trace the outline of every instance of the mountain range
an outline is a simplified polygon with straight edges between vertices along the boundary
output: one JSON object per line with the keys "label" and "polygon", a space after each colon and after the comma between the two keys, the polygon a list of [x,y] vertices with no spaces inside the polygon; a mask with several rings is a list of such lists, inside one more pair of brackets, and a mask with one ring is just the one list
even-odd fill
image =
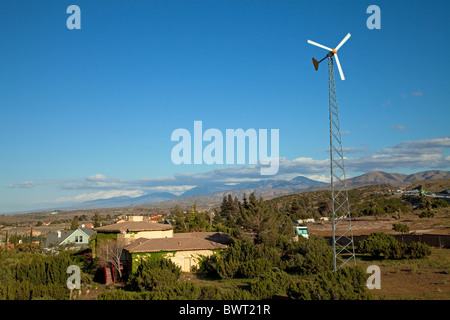
{"label": "mountain range", "polygon": [[[221,202],[224,196],[230,194],[234,197],[242,198],[244,194],[248,195],[253,192],[257,195],[268,199],[292,193],[322,190],[326,190],[330,188],[330,184],[310,179],[303,176],[298,176],[289,180],[265,180],[239,183],[235,184],[219,183],[211,183],[195,187],[178,196],[167,192],[150,193],[142,196],[133,198],[125,196],[87,201],[75,206],[78,209],[109,208],[118,207],[139,206],[156,204],[167,206],[191,204],[195,201],[199,204],[207,204],[214,206]],[[390,173],[379,171],[371,172],[352,178],[347,179],[347,187],[354,188],[367,185],[385,184],[396,186],[405,186],[411,183],[421,181],[450,178],[450,171],[435,170],[409,174]]]}

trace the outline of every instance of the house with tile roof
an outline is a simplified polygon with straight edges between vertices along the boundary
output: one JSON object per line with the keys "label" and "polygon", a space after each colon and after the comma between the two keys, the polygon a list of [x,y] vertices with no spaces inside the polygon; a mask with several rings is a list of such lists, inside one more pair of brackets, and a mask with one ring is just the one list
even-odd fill
{"label": "house with tile roof", "polygon": [[130,243],[136,239],[141,238],[151,239],[156,238],[169,238],[173,237],[173,229],[174,229],[172,225],[153,222],[145,221],[126,221],[99,227],[95,228],[95,230],[101,239],[101,235],[115,234],[117,239],[124,239],[126,243]]}
{"label": "house with tile roof", "polygon": [[220,250],[226,249],[230,240],[227,234],[218,232],[194,232],[190,233],[175,233],[171,238],[155,238],[151,239],[143,238],[139,238],[124,247],[123,259],[129,270],[133,273],[141,261],[155,257],[164,257],[169,259],[180,267],[182,272],[190,272],[192,268],[197,266],[199,261],[203,257],[208,257]]}

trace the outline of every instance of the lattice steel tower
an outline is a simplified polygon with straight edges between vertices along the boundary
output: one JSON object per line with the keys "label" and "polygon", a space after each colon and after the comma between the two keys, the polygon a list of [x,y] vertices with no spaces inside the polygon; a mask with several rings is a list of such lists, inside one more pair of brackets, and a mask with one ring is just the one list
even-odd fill
{"label": "lattice steel tower", "polygon": [[332,229],[333,255],[333,272],[339,268],[346,265],[350,265],[352,259],[355,266],[356,264],[350,210],[344,163],[344,156],[343,152],[338,109],[336,94],[334,74],[334,63],[332,57],[328,57],[329,73],[329,109],[330,131],[330,160],[332,211]]}
{"label": "lattice steel tower", "polygon": [[332,224],[333,269],[334,272],[338,269],[344,266],[356,265],[350,210],[344,163],[344,157],[342,145],[342,138],[340,128],[338,107],[336,93],[334,71],[334,64],[333,55],[336,59],[336,63],[342,80],[346,80],[344,76],[337,54],[340,47],[352,36],[349,33],[334,50],[312,41],[308,40],[309,43],[329,51],[325,57],[319,61],[312,59],[315,69],[318,70],[319,63],[328,58],[329,98],[330,145],[330,162],[331,184]]}

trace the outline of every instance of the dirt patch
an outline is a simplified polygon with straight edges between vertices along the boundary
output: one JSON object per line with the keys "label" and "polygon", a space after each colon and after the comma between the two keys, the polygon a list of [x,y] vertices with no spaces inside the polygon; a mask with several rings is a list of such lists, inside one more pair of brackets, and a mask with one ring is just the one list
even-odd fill
{"label": "dirt patch", "polygon": [[[393,223],[401,223],[407,225],[412,233],[421,234],[435,234],[450,235],[450,217],[444,216],[422,219],[415,215],[403,216],[402,219],[386,218],[364,217],[355,218],[351,220],[353,235],[368,235],[375,232],[395,233],[392,228]],[[325,236],[332,236],[332,223],[329,221],[323,221],[319,222],[307,223],[309,232],[316,235]]]}
{"label": "dirt patch", "polygon": [[430,273],[422,274],[418,271],[411,273],[410,271],[390,272],[381,272],[381,290],[374,290],[374,295],[381,299],[405,299],[446,300],[450,299],[450,275],[435,273]]}
{"label": "dirt patch", "polygon": [[380,267],[381,273],[381,289],[370,290],[375,299],[380,299],[397,300],[401,299],[418,300],[450,300],[450,249],[444,249],[432,248],[432,254],[428,257],[422,259],[406,260],[368,260],[360,255],[357,259],[357,265],[366,270],[369,265],[376,265]]}

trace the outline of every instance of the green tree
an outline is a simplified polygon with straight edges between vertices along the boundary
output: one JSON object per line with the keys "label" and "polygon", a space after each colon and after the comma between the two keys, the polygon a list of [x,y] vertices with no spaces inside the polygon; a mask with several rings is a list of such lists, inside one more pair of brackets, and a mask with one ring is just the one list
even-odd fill
{"label": "green tree", "polygon": [[186,219],[186,215],[177,204],[174,209],[170,213],[174,220],[174,231],[177,232],[188,232],[189,227]]}
{"label": "green tree", "polygon": [[209,216],[206,212],[198,212],[196,202],[194,202],[192,209],[188,210],[186,215],[185,218],[187,221],[188,226],[188,230],[189,232],[196,231],[205,231],[208,229],[209,225]]}
{"label": "green tree", "polygon": [[93,217],[93,223],[95,228],[98,227],[100,227],[101,223],[102,220],[100,215],[99,215],[98,211],[95,211]]}
{"label": "green tree", "polygon": [[[237,226],[237,221],[240,215],[240,204],[236,196],[233,200],[231,193],[227,195],[229,196],[224,196],[218,214],[215,218],[215,223],[219,223],[229,228],[233,228]],[[244,195],[245,203],[246,202],[245,195]]]}
{"label": "green tree", "polygon": [[276,220],[276,216],[271,212],[264,202],[262,198],[257,199],[253,192],[249,197],[248,209],[242,208],[241,213],[241,224],[244,230],[252,237],[255,244],[260,244],[273,245],[278,237],[278,224]]}
{"label": "green tree", "polygon": [[77,230],[79,226],[79,221],[77,217],[74,217],[71,223],[70,230]]}

